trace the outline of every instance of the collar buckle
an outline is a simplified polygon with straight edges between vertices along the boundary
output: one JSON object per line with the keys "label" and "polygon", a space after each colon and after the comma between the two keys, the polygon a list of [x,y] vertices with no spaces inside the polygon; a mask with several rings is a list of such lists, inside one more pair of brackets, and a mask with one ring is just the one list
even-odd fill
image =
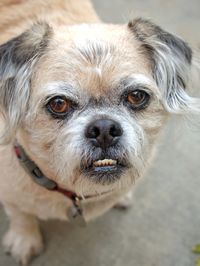
{"label": "collar buckle", "polygon": [[67,209],[67,216],[70,222],[72,222],[81,226],[85,226],[86,224],[86,222],[84,218],[83,213],[81,206],[81,202],[79,198],[78,197],[74,197],[76,198],[72,201],[73,203],[73,205],[71,207]]}

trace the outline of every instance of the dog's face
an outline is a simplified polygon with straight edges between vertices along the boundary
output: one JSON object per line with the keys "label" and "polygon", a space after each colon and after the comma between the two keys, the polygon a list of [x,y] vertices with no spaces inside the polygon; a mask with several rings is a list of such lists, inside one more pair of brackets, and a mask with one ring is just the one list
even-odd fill
{"label": "dog's face", "polygon": [[1,110],[6,122],[4,140],[8,141],[18,129],[18,138],[30,156],[47,176],[55,180],[61,185],[82,195],[104,192],[122,186],[129,186],[143,171],[149,159],[158,134],[164,123],[168,113],[188,111],[195,109],[196,101],[187,95],[185,91],[189,79],[192,54],[190,48],[180,39],[163,31],[158,27],[147,21],[137,19],[127,26],[103,25],[84,25],[61,28],[54,31],[45,24],[37,24],[30,30],[15,39],[0,47],[1,62],[0,67],[0,100]]}

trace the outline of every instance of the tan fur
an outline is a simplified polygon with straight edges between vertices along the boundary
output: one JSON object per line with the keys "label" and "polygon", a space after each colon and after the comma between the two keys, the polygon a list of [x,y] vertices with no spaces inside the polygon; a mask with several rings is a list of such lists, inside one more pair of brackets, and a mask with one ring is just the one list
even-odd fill
{"label": "tan fur", "polygon": [[64,25],[68,24],[89,23],[93,23],[99,21],[98,17],[94,11],[91,4],[89,0],[75,0],[77,1],[69,0],[65,1],[61,0],[29,0],[9,1],[5,0],[0,2],[0,28],[1,34],[0,39],[0,43],[6,42],[9,39],[18,35],[28,28],[30,24],[38,20],[44,20],[48,22],[52,25]]}

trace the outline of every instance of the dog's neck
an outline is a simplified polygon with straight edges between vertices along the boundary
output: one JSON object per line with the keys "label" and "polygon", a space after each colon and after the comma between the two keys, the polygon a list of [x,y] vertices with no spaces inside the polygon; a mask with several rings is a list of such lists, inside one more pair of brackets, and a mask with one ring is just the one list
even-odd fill
{"label": "dog's neck", "polygon": [[[20,163],[20,164],[32,179],[35,183],[51,191],[54,191],[62,194],[72,201],[72,205],[73,207],[68,214],[68,216],[69,220],[73,221],[77,219],[85,221],[84,220],[81,208],[80,209],[79,202],[83,199],[77,195],[76,194],[76,193],[62,188],[54,181],[45,176],[39,168],[29,157],[26,153],[24,149],[19,143],[15,142],[14,146],[14,150],[17,157]],[[90,199],[90,196],[86,197]]]}
{"label": "dog's neck", "polygon": [[[101,205],[104,206],[105,202],[109,203],[112,207],[114,199],[119,197],[119,194],[123,194],[123,190],[117,191],[111,191],[103,193],[100,195],[89,195],[84,197],[84,199],[76,194],[75,192],[61,188],[56,182],[44,175],[37,165],[31,159],[27,154],[22,146],[17,142],[15,142],[14,147],[14,151],[19,162],[22,167],[26,172],[32,179],[36,184],[50,191],[60,193],[66,197],[72,202],[71,207],[67,211],[67,217],[70,222],[77,223],[80,225],[85,225],[87,220],[90,219],[88,211],[95,213],[97,208],[97,201],[99,206]],[[127,190],[127,188],[124,189]]]}

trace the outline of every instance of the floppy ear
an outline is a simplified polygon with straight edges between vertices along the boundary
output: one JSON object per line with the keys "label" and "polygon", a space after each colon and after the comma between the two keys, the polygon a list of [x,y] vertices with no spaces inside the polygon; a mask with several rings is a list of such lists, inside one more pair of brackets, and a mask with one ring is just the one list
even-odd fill
{"label": "floppy ear", "polygon": [[163,30],[159,27],[147,20],[140,18],[131,21],[128,25],[129,29],[134,33],[136,39],[141,42],[141,47],[142,51],[149,59],[152,65],[152,73],[155,80],[162,93],[164,106],[167,110],[174,113],[196,112],[200,112],[200,100],[189,96],[186,92],[191,80],[192,58],[192,50],[183,40]]}
{"label": "floppy ear", "polygon": [[48,46],[49,38],[51,34],[51,29],[46,23],[40,22],[33,25],[31,29],[25,32],[19,36],[0,46],[0,111],[3,117],[5,122],[4,131],[0,137],[0,142],[6,143],[10,141],[14,135],[24,116],[26,112],[28,106],[28,102],[30,93],[30,83],[31,73],[34,66],[38,59],[43,53]]}

